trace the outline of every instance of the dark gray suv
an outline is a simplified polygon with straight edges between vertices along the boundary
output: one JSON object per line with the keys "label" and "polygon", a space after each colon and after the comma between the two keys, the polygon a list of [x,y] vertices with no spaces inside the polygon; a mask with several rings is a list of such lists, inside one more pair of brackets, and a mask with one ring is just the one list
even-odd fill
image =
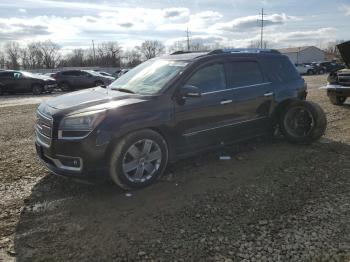
{"label": "dark gray suv", "polygon": [[57,82],[62,91],[68,91],[76,89],[81,89],[104,85],[109,85],[116,78],[109,76],[104,76],[95,71],[89,70],[65,70],[67,71],[62,71],[55,73],[51,75]]}
{"label": "dark gray suv", "polygon": [[163,173],[168,163],[218,146],[272,133],[278,126],[287,140],[293,143],[310,143],[320,138],[326,129],[326,118],[321,108],[316,104],[305,101],[307,93],[305,83],[287,57],[274,50],[229,49],[209,52],[176,54],[149,60],[129,71],[106,88],[99,87],[60,96],[41,104],[37,110],[36,146],[39,157],[53,173],[63,175],[83,178],[91,174],[108,174],[117,185],[124,188],[135,188],[148,185]]}

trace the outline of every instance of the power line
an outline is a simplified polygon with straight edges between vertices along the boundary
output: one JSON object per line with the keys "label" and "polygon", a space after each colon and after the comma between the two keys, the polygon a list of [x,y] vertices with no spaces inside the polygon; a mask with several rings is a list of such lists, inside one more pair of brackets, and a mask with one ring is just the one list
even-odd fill
{"label": "power line", "polygon": [[92,40],[92,44],[93,50],[94,61],[96,61],[96,56],[95,49],[94,40]]}

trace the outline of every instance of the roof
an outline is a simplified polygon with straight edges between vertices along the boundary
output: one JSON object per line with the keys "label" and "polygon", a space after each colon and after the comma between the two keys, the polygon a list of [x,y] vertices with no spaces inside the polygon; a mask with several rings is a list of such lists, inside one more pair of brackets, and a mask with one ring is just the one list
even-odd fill
{"label": "roof", "polygon": [[307,49],[311,47],[313,47],[318,48],[314,46],[300,46],[302,47],[298,47],[286,48],[278,49],[278,51],[280,51],[282,53],[297,53]]}
{"label": "roof", "polygon": [[244,48],[233,48],[231,49],[217,49],[212,51],[198,52],[177,51],[177,52],[161,57],[162,59],[177,60],[183,60],[187,61],[196,59],[196,58],[213,55],[225,55],[229,54],[242,55],[249,56],[259,54],[274,54],[272,55],[281,54],[277,50],[269,49]]}

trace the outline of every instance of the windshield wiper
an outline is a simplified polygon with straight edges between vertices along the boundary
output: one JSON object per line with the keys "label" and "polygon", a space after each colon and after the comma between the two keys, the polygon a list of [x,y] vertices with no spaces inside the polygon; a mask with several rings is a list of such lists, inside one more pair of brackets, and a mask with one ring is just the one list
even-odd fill
{"label": "windshield wiper", "polygon": [[135,92],[131,90],[123,88],[111,88],[112,90],[121,91],[119,92],[124,92],[128,93],[135,94]]}

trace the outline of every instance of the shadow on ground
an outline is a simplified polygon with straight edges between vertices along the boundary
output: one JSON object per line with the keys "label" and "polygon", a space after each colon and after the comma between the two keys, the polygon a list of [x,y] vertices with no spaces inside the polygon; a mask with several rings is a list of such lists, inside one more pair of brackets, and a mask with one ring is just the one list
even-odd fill
{"label": "shadow on ground", "polygon": [[[202,242],[209,238],[209,234],[227,236],[233,241],[240,238],[245,229],[263,219],[276,219],[285,214],[298,213],[310,199],[316,198],[329,189],[328,184],[335,181],[345,184],[343,178],[344,162],[350,151],[349,146],[324,139],[320,142],[309,146],[295,146],[281,141],[269,144],[258,142],[245,144],[239,149],[233,147],[186,160],[169,167],[165,176],[156,184],[144,189],[130,192],[122,191],[107,181],[94,185],[82,184],[51,175],[44,177],[32,190],[32,194],[25,202],[16,230],[14,251],[18,261],[39,260],[106,260],[117,259],[124,260],[145,258],[168,259],[172,260],[176,258],[200,260],[225,251],[213,250],[209,247],[220,246],[215,241],[203,247]],[[232,156],[232,160],[222,161],[218,159],[221,154]],[[230,256],[236,258],[237,247],[232,247]]]}

